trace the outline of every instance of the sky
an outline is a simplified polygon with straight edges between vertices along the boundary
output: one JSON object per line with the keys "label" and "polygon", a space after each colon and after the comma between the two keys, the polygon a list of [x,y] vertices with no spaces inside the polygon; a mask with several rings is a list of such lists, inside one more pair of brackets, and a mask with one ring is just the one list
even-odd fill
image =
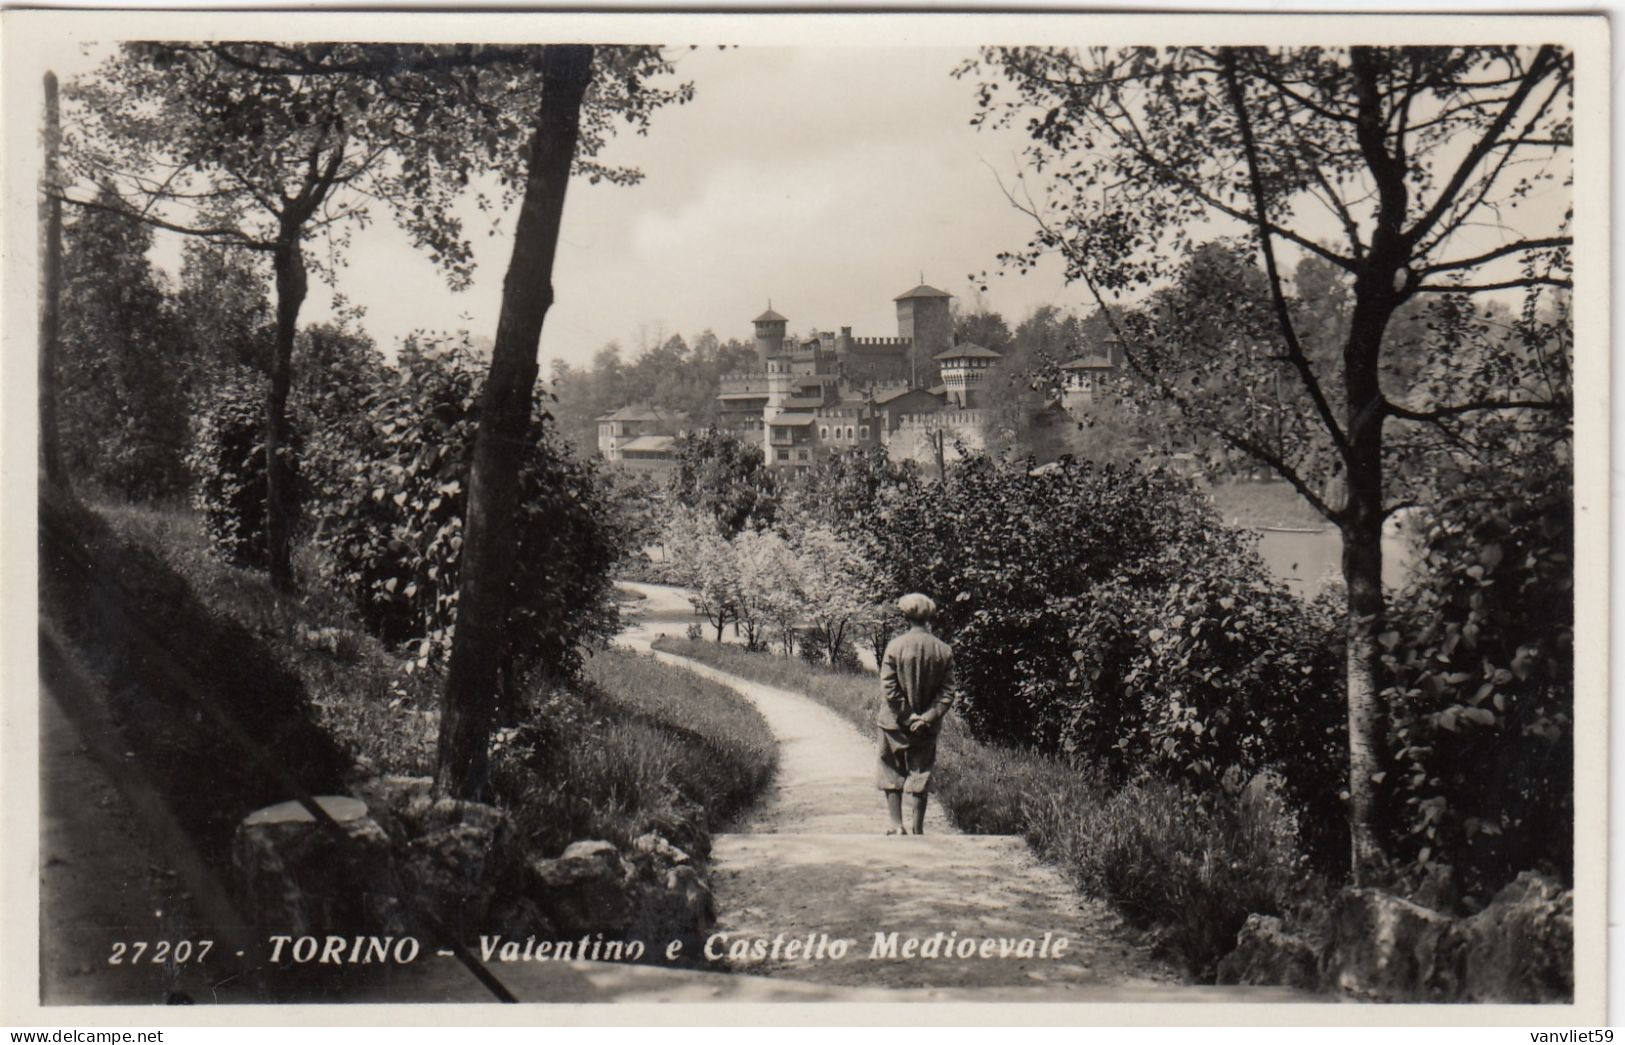
{"label": "sky", "polygon": [[[896,336],[895,296],[924,281],[973,306],[972,272],[994,275],[984,303],[1014,323],[1042,304],[1083,308],[1085,290],[1066,287],[1057,266],[1026,275],[997,276],[997,252],[1022,246],[1032,233],[1031,221],[1004,200],[996,174],[1010,180],[1023,142],[1020,133],[973,129],[974,79],[956,80],[949,74],[970,50],[857,46],[849,48],[709,48],[678,52],[677,79],[694,82],[694,100],[656,113],[648,136],[622,135],[611,142],[601,159],[642,169],[642,183],[628,187],[575,180],[569,189],[555,270],[556,302],[546,320],[540,352],[544,375],[553,358],[584,365],[601,346],[616,341],[628,355],[669,334],[751,338],[751,319],[772,304],[795,332],[851,326],[856,336]],[[476,336],[493,336],[515,214],[506,215],[495,237],[469,207],[478,267],[471,288],[451,292],[443,277],[378,208],[373,224],[355,234],[332,289],[313,284],[302,321],[330,316],[332,290],[365,309],[364,326],[386,350],[410,331],[467,329]],[[177,269],[179,245],[161,242],[155,256],[162,268]]]}
{"label": "sky", "polygon": [[[692,102],[656,112],[648,135],[613,138],[600,159],[643,171],[639,185],[619,186],[576,179],[569,190],[554,275],[556,302],[546,320],[540,350],[544,376],[555,358],[583,366],[602,345],[618,342],[627,358],[672,334],[751,338],[751,319],[770,305],[789,319],[792,333],[849,326],[858,337],[896,336],[894,297],[923,281],[953,294],[958,305],[1000,311],[1013,326],[1041,304],[1092,312],[1086,288],[1066,285],[1056,260],[1025,274],[1001,272],[996,254],[1023,246],[1034,232],[1030,219],[1010,205],[1000,188],[1017,174],[1026,136],[1018,130],[974,128],[976,78],[949,75],[973,50],[854,44],[849,46],[708,48],[675,51],[678,80],[695,84]],[[355,233],[331,288],[314,284],[301,318],[305,323],[328,318],[334,292],[365,310],[363,325],[387,353],[409,332],[466,329],[478,339],[493,336],[515,214],[506,214],[493,235],[471,204],[465,211],[478,262],[472,287],[458,293],[378,207],[371,225]],[[110,48],[93,46],[57,65],[64,80],[89,69]],[[178,237],[169,236],[154,253],[161,266],[178,272]],[[978,300],[972,275],[988,272],[990,290]],[[1539,204],[1560,209],[1568,194],[1559,191]],[[1338,232],[1326,215],[1324,233]]]}

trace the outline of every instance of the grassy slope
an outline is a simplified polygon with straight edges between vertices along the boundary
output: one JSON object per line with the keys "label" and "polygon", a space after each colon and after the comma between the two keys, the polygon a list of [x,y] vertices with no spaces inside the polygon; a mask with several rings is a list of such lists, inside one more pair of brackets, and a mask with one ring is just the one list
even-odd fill
{"label": "grassy slope", "polygon": [[[353,773],[431,774],[438,726],[438,676],[405,671],[407,663],[359,628],[340,597],[323,589],[308,550],[299,555],[300,596],[277,600],[262,573],[228,566],[214,555],[193,514],[185,510],[108,506],[97,509],[90,521],[105,532],[104,566],[117,570],[138,589],[164,590],[148,609],[159,619],[176,623],[177,648],[207,644],[212,673],[227,666],[281,680],[289,719],[307,722],[338,758],[323,781],[324,788],[343,786],[331,769]],[[777,746],[760,712],[733,691],[639,655],[613,650],[594,655],[581,683],[541,685],[531,701],[546,720],[546,743],[527,767],[508,774],[509,797],[539,848],[553,853],[577,838],[602,838],[622,844],[650,829],[703,852],[711,831],[749,803],[772,776]],[[184,805],[189,794],[208,796],[204,806],[225,837],[252,804],[285,799],[271,783],[221,794],[217,767],[200,763],[189,779],[174,751],[221,751],[223,746],[208,728],[186,729],[192,716],[184,709],[167,718],[161,746],[138,750],[175,768],[172,799]],[[71,629],[93,647],[93,620]],[[243,762],[233,752],[223,751],[225,762]],[[93,648],[91,662],[109,662]]]}
{"label": "grassy slope", "polygon": [[[1248,913],[1282,913],[1314,902],[1319,886],[1308,877],[1295,850],[1290,818],[1267,792],[1251,795],[1229,811],[1204,805],[1176,785],[1147,779],[1116,790],[1058,759],[1029,751],[985,744],[968,735],[954,716],[945,724],[936,778],[938,799],[954,824],[968,833],[1020,834],[1086,893],[1111,901],[1133,924],[1152,929],[1161,949],[1199,978],[1211,979],[1217,960],[1229,951]],[[661,638],[655,647],[812,697],[868,731],[880,693],[875,678],[829,671],[795,660],[709,642]]]}
{"label": "grassy slope", "polygon": [[[645,832],[656,831],[700,856],[709,851],[710,835],[750,805],[772,777],[777,758],[777,744],[762,714],[733,690],[640,654],[614,649],[596,653],[588,662],[583,685],[575,692],[554,690],[539,708],[543,743],[525,771],[525,821],[541,849],[554,851],[579,838],[601,838],[623,845]],[[560,732],[570,739],[566,744],[545,742]]]}

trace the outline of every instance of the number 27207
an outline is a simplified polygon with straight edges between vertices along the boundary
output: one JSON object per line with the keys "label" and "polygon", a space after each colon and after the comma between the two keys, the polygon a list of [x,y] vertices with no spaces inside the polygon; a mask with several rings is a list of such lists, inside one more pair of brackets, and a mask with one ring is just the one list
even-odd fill
{"label": "number 27207", "polygon": [[146,941],[114,941],[108,961],[109,965],[136,964],[145,961],[156,964],[202,962],[213,947],[215,941],[209,940],[192,941],[188,940],[175,941],[159,940],[150,943]]}

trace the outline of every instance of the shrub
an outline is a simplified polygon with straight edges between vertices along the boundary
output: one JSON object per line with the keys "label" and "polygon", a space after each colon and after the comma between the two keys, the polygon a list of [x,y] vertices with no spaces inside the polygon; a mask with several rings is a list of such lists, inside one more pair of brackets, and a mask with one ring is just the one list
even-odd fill
{"label": "shrub", "polygon": [[1308,603],[1249,569],[1224,571],[1237,560],[1222,560],[1166,589],[1160,605],[1152,604],[1149,618],[1136,622],[1137,641],[1122,682],[1142,712],[1137,720],[1118,725],[1118,749],[1110,763],[1120,774],[1134,765],[1156,770],[1208,794],[1264,771],[1279,772],[1285,793],[1313,827],[1308,846],[1328,871],[1344,865],[1347,833],[1342,775],[1326,772],[1346,759],[1346,711],[1340,684],[1343,671],[1341,617],[1324,601]]}
{"label": "shrub", "polygon": [[[264,377],[244,368],[224,378],[197,419],[186,463],[193,477],[193,506],[200,512],[205,533],[218,552],[231,564],[263,569],[268,565],[266,522],[265,392]],[[293,497],[295,506],[301,498],[297,448],[303,442],[294,418],[292,446],[286,448],[296,481]]]}
{"label": "shrub", "polygon": [[[1390,615],[1391,630],[1381,636],[1392,684],[1385,694],[1391,709],[1396,778],[1392,792],[1393,850],[1421,876],[1450,878],[1466,895],[1485,901],[1523,869],[1542,869],[1566,879],[1572,874],[1574,629],[1572,470],[1563,444],[1550,448],[1544,466],[1458,484],[1424,517],[1421,562],[1410,587]],[[1504,772],[1485,773],[1485,767],[1506,767]]]}
{"label": "shrub", "polygon": [[[448,652],[456,617],[457,585],[468,474],[477,424],[483,364],[465,345],[409,345],[401,354],[398,372],[387,375],[364,403],[371,436],[351,452],[348,477],[336,499],[321,506],[324,544],[331,556],[336,583],[349,594],[366,626],[391,643],[410,643],[418,664],[427,665]],[[565,676],[579,668],[581,644],[612,635],[617,622],[610,575],[623,545],[591,466],[569,457],[541,406],[533,415],[520,477],[517,561],[511,587],[508,649],[503,673],[509,694],[532,669]]]}
{"label": "shrub", "polygon": [[876,511],[862,516],[876,560],[888,566],[895,590],[924,590],[939,601],[941,631],[954,647],[963,716],[979,740],[1080,758],[1119,785],[1149,770],[1204,792],[1219,788],[1224,779],[1278,770],[1294,803],[1313,815],[1315,848],[1332,865],[1342,853],[1340,783],[1325,767],[1342,764],[1340,618],[1323,605],[1307,605],[1270,576],[1251,535],[1226,528],[1203,493],[1189,481],[1162,471],[1092,466],[1066,460],[1038,470],[1026,463],[972,456],[936,486],[901,481]]}

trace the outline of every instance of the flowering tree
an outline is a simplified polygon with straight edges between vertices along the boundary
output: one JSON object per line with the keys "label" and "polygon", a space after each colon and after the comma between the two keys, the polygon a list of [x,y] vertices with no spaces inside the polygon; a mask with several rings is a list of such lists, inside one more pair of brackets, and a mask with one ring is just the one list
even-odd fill
{"label": "flowering tree", "polygon": [[716,641],[721,642],[726,625],[738,619],[739,589],[734,548],[719,530],[716,521],[708,513],[676,505],[663,531],[662,540],[669,557],[669,569],[676,583],[688,589],[691,603],[716,631]]}
{"label": "flowering tree", "polygon": [[738,583],[737,602],[738,619],[748,648],[758,649],[767,645],[769,632],[775,629],[782,638],[787,634],[793,637],[794,625],[801,611],[802,569],[794,551],[780,535],[773,531],[746,529],[730,541]]}

